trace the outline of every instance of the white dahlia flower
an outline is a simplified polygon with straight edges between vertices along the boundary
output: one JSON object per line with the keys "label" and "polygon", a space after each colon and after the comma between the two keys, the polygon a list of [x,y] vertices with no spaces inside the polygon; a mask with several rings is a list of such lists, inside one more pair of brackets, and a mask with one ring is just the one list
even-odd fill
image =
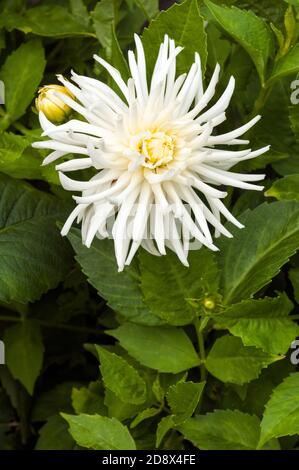
{"label": "white dahlia flower", "polygon": [[[214,129],[226,120],[225,112],[234,90],[235,80],[231,77],[225,91],[211,107],[207,107],[214,95],[220,69],[218,64],[207,87],[203,89],[200,57],[196,52],[195,60],[188,73],[176,77],[176,57],[183,50],[166,36],[160,47],[151,80],[147,82],[146,61],[141,39],[135,34],[137,59],[132,51],[127,54],[131,76],[126,84],[117,70],[99,56],[93,56],[110,74],[119,88],[121,97],[102,81],[72,73],[73,84],[58,76],[60,81],[75,99],[64,93],[56,94],[64,103],[82,116],[82,120],[72,119],[67,123],[57,126],[50,122],[41,110],[39,116],[44,135],[51,139],[35,143],[36,148],[54,150],[43,162],[48,164],[67,154],[76,154],[82,157],[68,160],[56,166],[62,186],[67,190],[82,193],[73,197],[77,204],[62,229],[62,235],[66,235],[74,221],[81,222],[83,243],[89,247],[95,236],[100,238],[113,237],[117,263],[120,271],[130,263],[140,245],[154,255],[166,255],[165,246],[174,251],[184,265],[188,266],[187,258],[191,240],[196,240],[200,246],[204,245],[212,250],[217,250],[212,238],[211,227],[215,228],[215,237],[221,234],[232,237],[221,221],[221,215],[237,227],[242,227],[222,202],[227,193],[217,186],[227,186],[260,191],[264,188],[251,183],[263,179],[264,175],[242,174],[229,171],[237,162],[257,157],[267,151],[269,146],[253,151],[249,149],[234,152],[230,147],[250,143],[239,138],[259,120],[261,116],[256,116],[246,124],[228,133],[217,134]],[[79,181],[68,177],[64,173],[89,168],[94,168],[94,175],[89,181]]]}

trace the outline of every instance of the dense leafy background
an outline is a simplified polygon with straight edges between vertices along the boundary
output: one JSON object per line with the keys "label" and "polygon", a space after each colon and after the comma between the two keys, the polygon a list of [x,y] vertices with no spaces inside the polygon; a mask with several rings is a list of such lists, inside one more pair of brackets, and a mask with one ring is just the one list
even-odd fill
{"label": "dense leafy background", "polygon": [[[0,0],[0,79],[6,83],[6,104],[0,107],[0,336],[6,347],[6,366],[0,366],[0,449],[266,449],[299,449],[299,373],[289,359],[299,357],[290,346],[299,333],[299,258],[296,252],[299,247],[299,107],[290,102],[291,84],[299,71],[299,0],[251,0],[187,0],[182,4],[155,0],[41,0]],[[241,171],[261,171],[267,174],[265,194],[232,191],[226,203],[247,227],[242,230],[233,230],[234,239],[220,239],[221,251],[215,255],[206,249],[190,252],[190,269],[184,268],[170,252],[167,257],[155,258],[141,250],[133,264],[122,273],[117,273],[111,241],[96,241],[89,250],[81,245],[79,229],[73,229],[67,241],[60,237],[58,227],[70,209],[71,201],[59,187],[54,168],[40,166],[44,154],[30,147],[41,132],[32,101],[40,84],[56,83],[55,73],[68,74],[71,68],[78,72],[108,80],[102,69],[92,61],[92,53],[98,53],[112,61],[126,76],[128,72],[123,54],[131,47],[133,32],[141,33],[151,69],[161,39],[167,33],[186,49],[178,61],[181,72],[189,67],[196,49],[200,52],[208,80],[217,61],[223,66],[219,93],[232,73],[237,83],[226,126],[237,127],[253,114],[262,113],[263,119],[249,135],[253,148],[271,143],[269,154],[238,166]]]}

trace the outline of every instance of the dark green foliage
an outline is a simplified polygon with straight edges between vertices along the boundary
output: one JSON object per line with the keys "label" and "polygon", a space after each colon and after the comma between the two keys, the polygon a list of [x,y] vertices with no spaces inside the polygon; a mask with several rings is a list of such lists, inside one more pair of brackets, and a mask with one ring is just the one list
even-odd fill
{"label": "dark green foliage", "polygon": [[[5,343],[6,365],[0,365],[0,449],[115,449],[124,450],[147,449],[298,449],[299,421],[299,375],[294,364],[299,358],[294,341],[298,333],[299,283],[299,150],[299,106],[289,100],[295,89],[290,86],[299,71],[299,4],[297,0],[215,0],[178,2],[164,12],[159,12],[158,0],[62,0],[42,0],[38,2],[0,0],[0,79],[6,84],[6,105],[0,105],[0,336]],[[230,228],[235,238],[216,240],[221,251],[213,253],[205,248],[189,253],[190,268],[183,267],[172,253],[157,259],[141,249],[131,265],[118,274],[112,240],[96,240],[89,249],[82,245],[79,228],[73,228],[66,240],[61,237],[58,229],[72,208],[71,201],[61,188],[53,166],[40,167],[46,152],[33,149],[30,144],[40,137],[40,129],[33,101],[40,84],[55,83],[55,73],[62,73],[68,78],[71,69],[107,81],[107,75],[91,60],[94,52],[110,60],[128,79],[128,69],[125,58],[135,32],[142,35],[150,71],[153,67],[159,44],[166,33],[185,49],[178,60],[178,73],[186,72],[198,50],[207,82],[217,61],[221,64],[220,92],[225,87],[231,73],[236,77],[236,89],[225,126],[232,130],[259,112],[264,119],[248,134],[253,148],[271,144],[270,153],[239,165],[242,172],[260,171],[266,174],[265,193],[231,192],[225,203],[246,227],[242,230]]]}

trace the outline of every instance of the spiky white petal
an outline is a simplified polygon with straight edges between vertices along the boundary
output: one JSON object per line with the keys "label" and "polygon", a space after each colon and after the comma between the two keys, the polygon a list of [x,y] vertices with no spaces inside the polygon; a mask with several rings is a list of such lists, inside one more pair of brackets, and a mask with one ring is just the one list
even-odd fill
{"label": "spiky white petal", "polygon": [[[249,149],[244,150],[218,149],[218,145],[236,146],[249,143],[239,138],[261,119],[257,116],[238,128],[223,134],[215,133],[215,129],[226,119],[226,114],[235,86],[235,79],[231,77],[225,90],[215,103],[207,109],[214,95],[221,67],[217,64],[205,92],[203,87],[200,55],[196,53],[195,60],[188,73],[176,77],[176,57],[182,50],[166,35],[160,47],[150,83],[147,82],[147,65],[141,39],[135,34],[137,57],[132,50],[127,54],[131,77],[126,84],[118,71],[99,56],[93,56],[108,72],[119,87],[120,97],[108,86],[98,80],[72,73],[73,84],[59,75],[58,80],[70,91],[70,96],[59,92],[59,99],[83,117],[84,121],[73,119],[62,125],[53,125],[41,111],[40,121],[44,136],[49,139],[33,144],[36,148],[53,150],[42,164],[51,163],[70,153],[80,156],[56,165],[62,186],[67,190],[82,193],[73,197],[77,204],[62,228],[62,235],[66,235],[75,221],[82,224],[82,241],[89,248],[95,236],[99,238],[113,237],[117,263],[120,271],[131,262],[140,245],[154,255],[166,255],[166,246],[174,251],[184,265],[188,266],[187,259],[191,238],[214,251],[218,249],[212,240],[211,227],[215,228],[215,235],[233,236],[222,224],[221,216],[238,227],[243,227],[221,201],[227,194],[219,185],[261,191],[263,187],[252,183],[263,179],[264,175],[241,174],[229,171],[236,163],[257,157],[269,150],[269,146],[253,151]],[[93,167],[95,174],[89,181],[79,181],[68,177],[64,173]]]}

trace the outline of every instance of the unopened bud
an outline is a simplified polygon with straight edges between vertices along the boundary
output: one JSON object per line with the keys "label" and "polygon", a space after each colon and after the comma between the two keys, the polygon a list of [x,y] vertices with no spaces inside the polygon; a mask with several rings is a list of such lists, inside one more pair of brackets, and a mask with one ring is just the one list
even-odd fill
{"label": "unopened bud", "polygon": [[59,85],[46,85],[38,90],[38,96],[35,101],[35,104],[38,111],[42,111],[45,115],[49,121],[56,123],[60,123],[66,120],[72,110],[68,105],[64,103],[60,97],[55,94],[58,93],[62,93],[71,98],[74,99],[74,97],[70,91],[66,87]]}
{"label": "unopened bud", "polygon": [[215,301],[211,298],[208,297],[204,299],[203,304],[205,308],[209,310],[213,310],[215,307]]}

